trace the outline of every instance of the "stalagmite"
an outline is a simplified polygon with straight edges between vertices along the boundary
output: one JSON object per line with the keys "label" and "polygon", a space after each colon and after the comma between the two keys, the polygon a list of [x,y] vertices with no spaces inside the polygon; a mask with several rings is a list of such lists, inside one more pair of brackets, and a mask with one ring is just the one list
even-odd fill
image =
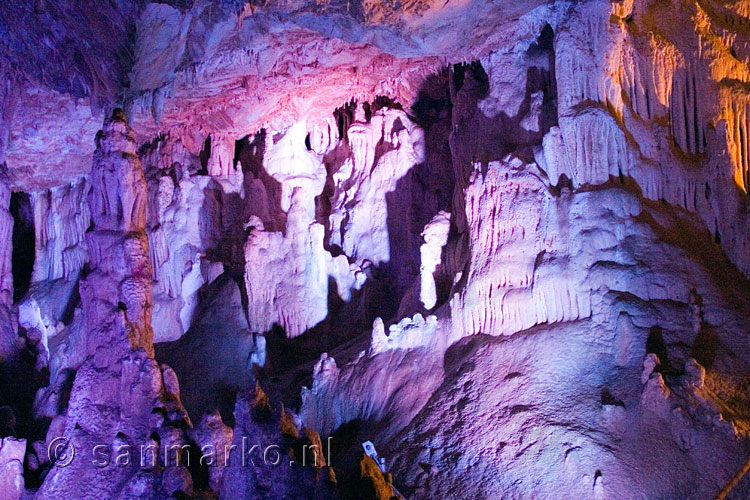
{"label": "stalagmite", "polygon": [[436,305],[437,299],[437,292],[435,278],[435,273],[441,262],[441,256],[443,249],[447,242],[450,228],[450,214],[443,212],[439,212],[425,228],[422,234],[424,242],[420,249],[422,262],[420,270],[421,283],[420,292],[420,299],[425,309],[430,310]]}
{"label": "stalagmite", "polygon": [[93,355],[111,356],[115,359],[135,349],[143,349],[152,356],[153,334],[151,328],[151,267],[145,230],[147,198],[146,186],[130,128],[122,111],[116,111],[97,137],[98,145],[92,170],[90,205],[93,230],[88,232],[86,239],[89,252],[89,270],[80,286],[85,319],[89,332],[87,350]]}
{"label": "stalagmite", "polygon": [[[190,422],[180,404],[176,378],[167,383],[168,370],[160,368],[153,358],[153,335],[151,329],[151,271],[146,233],[146,186],[130,128],[122,111],[116,108],[98,136],[92,171],[90,206],[93,227],[86,236],[90,259],[87,273],[80,285],[80,289],[85,328],[85,343],[79,347],[85,349],[87,358],[76,374],[65,416],[64,438],[68,444],[67,453],[77,447],[77,455],[67,467],[53,467],[50,476],[34,497],[41,499],[75,495],[81,498],[115,497],[139,469],[131,465],[121,466],[109,461],[98,466],[91,460],[99,446],[114,454],[136,450],[154,433],[161,434],[163,443],[167,434],[176,434],[176,444],[185,443],[178,426]],[[98,480],[102,466],[108,467],[113,481]],[[167,480],[167,473],[162,477],[155,471],[154,478]],[[140,453],[127,459],[141,461]]]}

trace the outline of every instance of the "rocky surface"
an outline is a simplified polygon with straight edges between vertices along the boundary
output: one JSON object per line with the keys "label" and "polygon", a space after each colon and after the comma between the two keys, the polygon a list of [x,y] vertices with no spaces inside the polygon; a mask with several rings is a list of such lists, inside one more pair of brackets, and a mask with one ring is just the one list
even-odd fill
{"label": "rocky surface", "polygon": [[[145,229],[146,217],[146,186],[130,128],[122,111],[117,108],[98,136],[92,171],[90,206],[93,227],[86,237],[89,254],[89,267],[80,285],[81,300],[85,334],[82,345],[77,347],[85,352],[86,358],[77,370],[64,416],[65,422],[61,435],[65,444],[35,498],[57,498],[77,491],[80,498],[100,498],[104,496],[124,498],[139,498],[138,481],[151,481],[152,496],[168,498],[176,490],[189,492],[193,486],[183,465],[160,470],[139,452],[155,433],[165,445],[180,445],[186,442],[179,425],[190,421],[179,401],[179,390],[174,372],[165,365],[160,366],[153,357],[153,334],[151,328],[151,273]],[[175,472],[187,477],[188,481],[173,481]]]}
{"label": "rocky surface", "polygon": [[15,439],[11,437],[0,439],[0,469],[2,472],[0,482],[0,489],[7,500],[17,500],[21,498],[24,493],[23,463],[26,452],[26,441],[22,439]]}
{"label": "rocky surface", "polygon": [[[748,4],[712,1],[466,2],[222,1],[119,2],[88,7],[69,2],[19,1],[0,5],[0,373],[9,382],[0,393],[0,498],[389,498],[562,498],[714,498],[750,457],[750,404],[746,394],[750,371],[750,250],[748,116],[750,38],[747,31]],[[157,454],[155,462],[117,463],[117,450],[144,445]],[[750,479],[736,482],[726,498],[750,497]],[[386,463],[362,457],[361,442],[371,440]],[[193,463],[171,463],[158,453],[171,448]],[[198,460],[206,449],[215,450],[211,464]],[[52,458],[44,449],[64,442]],[[251,465],[244,451],[257,444]]]}
{"label": "rocky surface", "polygon": [[4,175],[0,180],[0,232],[0,287],[0,349],[3,359],[13,358],[16,350],[15,340],[16,336],[12,315],[13,293],[12,258],[12,240],[13,218],[9,210],[10,204],[10,191],[7,176]]}

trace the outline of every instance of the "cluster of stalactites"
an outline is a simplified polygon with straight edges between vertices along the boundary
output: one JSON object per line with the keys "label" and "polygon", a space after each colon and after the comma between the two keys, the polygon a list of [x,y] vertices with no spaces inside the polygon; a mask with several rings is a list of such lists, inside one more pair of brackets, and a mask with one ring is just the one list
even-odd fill
{"label": "cluster of stalactites", "polygon": [[86,178],[82,178],[78,182],[44,191],[32,193],[35,236],[35,258],[32,281],[36,282],[66,278],[75,278],[87,260],[87,254],[85,242],[85,234],[90,224],[88,197],[90,186]]}

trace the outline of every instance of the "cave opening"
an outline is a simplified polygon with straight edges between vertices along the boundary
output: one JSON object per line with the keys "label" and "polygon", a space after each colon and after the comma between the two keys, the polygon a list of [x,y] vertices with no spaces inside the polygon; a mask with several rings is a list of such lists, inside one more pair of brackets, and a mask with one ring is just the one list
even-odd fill
{"label": "cave opening", "polygon": [[33,211],[30,194],[23,192],[15,192],[11,194],[10,211],[14,222],[12,234],[12,271],[14,286],[14,302],[20,300],[28,291],[31,281],[35,256],[35,236]]}

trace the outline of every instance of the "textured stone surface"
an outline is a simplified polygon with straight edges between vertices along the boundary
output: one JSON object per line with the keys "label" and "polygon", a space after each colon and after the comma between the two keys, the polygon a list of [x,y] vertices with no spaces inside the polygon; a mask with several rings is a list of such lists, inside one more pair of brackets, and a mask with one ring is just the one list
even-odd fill
{"label": "textured stone surface", "polygon": [[26,441],[22,439],[15,439],[11,437],[0,439],[0,493],[4,499],[13,500],[20,500],[24,492],[23,465],[26,452]]}
{"label": "textured stone surface", "polygon": [[13,357],[17,349],[15,344],[16,334],[11,309],[13,301],[13,280],[11,264],[12,252],[12,241],[13,219],[9,211],[10,199],[10,191],[7,176],[4,172],[0,171],[0,351],[2,358],[7,359]]}
{"label": "textured stone surface", "polygon": [[[44,444],[59,436],[77,440],[84,453],[98,443],[209,446],[278,444],[284,465],[244,465],[237,449],[218,455],[232,466],[206,469],[160,464],[131,468],[56,467],[30,452],[25,483],[38,498],[157,498],[216,495],[220,498],[361,498],[361,441],[374,441],[398,489],[413,499],[461,498],[590,499],[714,498],[750,455],[750,357],[749,89],[747,4],[712,1],[466,2],[286,1],[261,4],[225,1],[146,4],[126,1],[84,9],[69,2],[21,1],[0,7],[0,256],[0,323],[3,359],[27,364],[42,382],[34,400],[0,402],[19,406],[19,436]],[[13,259],[10,189],[31,193],[36,254],[31,289],[13,304]],[[290,466],[287,460],[305,458],[304,444],[328,443],[337,442],[325,468]],[[727,497],[750,497],[747,477]],[[21,478],[15,463],[8,485]]]}
{"label": "textured stone surface", "polygon": [[201,420],[200,425],[191,430],[189,434],[191,438],[206,454],[212,454],[212,463],[208,464],[209,468],[209,486],[214,491],[219,491],[223,475],[226,469],[230,464],[230,456],[233,433],[233,429],[224,424],[218,411],[204,414]]}
{"label": "textured stone surface", "polygon": [[[252,409],[254,395],[248,392],[237,398],[235,413],[236,422],[229,465],[224,472],[219,498],[254,498],[259,497],[280,500],[284,498],[317,499],[335,498],[333,488],[327,477],[327,468],[320,470],[308,451],[303,462],[301,448],[294,445],[289,439],[282,436],[279,424],[280,412],[277,408],[264,418],[258,416]],[[317,449],[326,453],[326,448],[319,443]],[[289,453],[290,449],[295,450],[294,454]]]}
{"label": "textured stone surface", "polygon": [[[189,420],[179,400],[179,387],[173,371],[165,365],[160,367],[153,357],[153,335],[151,329],[151,272],[145,228],[146,218],[146,184],[129,127],[123,111],[116,109],[97,138],[98,145],[92,170],[90,205],[93,227],[86,237],[90,257],[88,273],[80,284],[85,340],[74,347],[85,352],[85,359],[76,373],[65,415],[63,437],[72,460],[67,466],[60,466],[57,459],[34,498],[55,498],[74,495],[84,498],[114,497],[120,494],[131,499],[137,492],[124,487],[142,466],[141,446],[155,433],[162,435],[160,443],[180,445],[186,443],[181,430],[171,424],[185,425]],[[184,466],[170,465],[161,473],[154,473],[157,486],[148,489],[155,498],[169,497],[176,490],[192,492],[192,482],[181,483],[178,479],[188,473]],[[112,459],[102,463],[96,452],[102,447]],[[124,451],[126,459],[120,462],[115,458]]]}
{"label": "textured stone surface", "polygon": [[333,282],[337,288],[336,293],[341,296],[348,297],[352,288],[360,287],[364,277],[356,265],[349,265],[345,256],[332,257],[324,248],[324,227],[314,221],[309,211],[309,194],[301,187],[296,187],[292,195],[287,219],[286,234],[264,231],[256,227],[250,231],[245,248],[246,269],[245,277],[248,299],[248,321],[251,331],[261,333],[269,331],[275,323],[283,327],[288,337],[295,337],[324,320],[328,314],[329,283]]}
{"label": "textured stone surface", "polygon": [[85,178],[73,184],[34,193],[32,197],[35,235],[35,255],[32,281],[49,281],[61,278],[77,278],[78,273],[88,259],[85,236],[91,222],[87,197],[90,187]]}
{"label": "textured stone surface", "polygon": [[155,341],[160,342],[176,340],[190,327],[197,304],[197,291],[220,273],[221,263],[213,263],[206,256],[206,251],[216,246],[220,238],[221,208],[212,202],[213,191],[210,177],[193,175],[200,166],[198,159],[187,152],[181,142],[165,139],[157,142],[141,154],[147,175],[148,193],[148,219],[147,230],[151,260],[153,266],[154,296],[153,324]]}

